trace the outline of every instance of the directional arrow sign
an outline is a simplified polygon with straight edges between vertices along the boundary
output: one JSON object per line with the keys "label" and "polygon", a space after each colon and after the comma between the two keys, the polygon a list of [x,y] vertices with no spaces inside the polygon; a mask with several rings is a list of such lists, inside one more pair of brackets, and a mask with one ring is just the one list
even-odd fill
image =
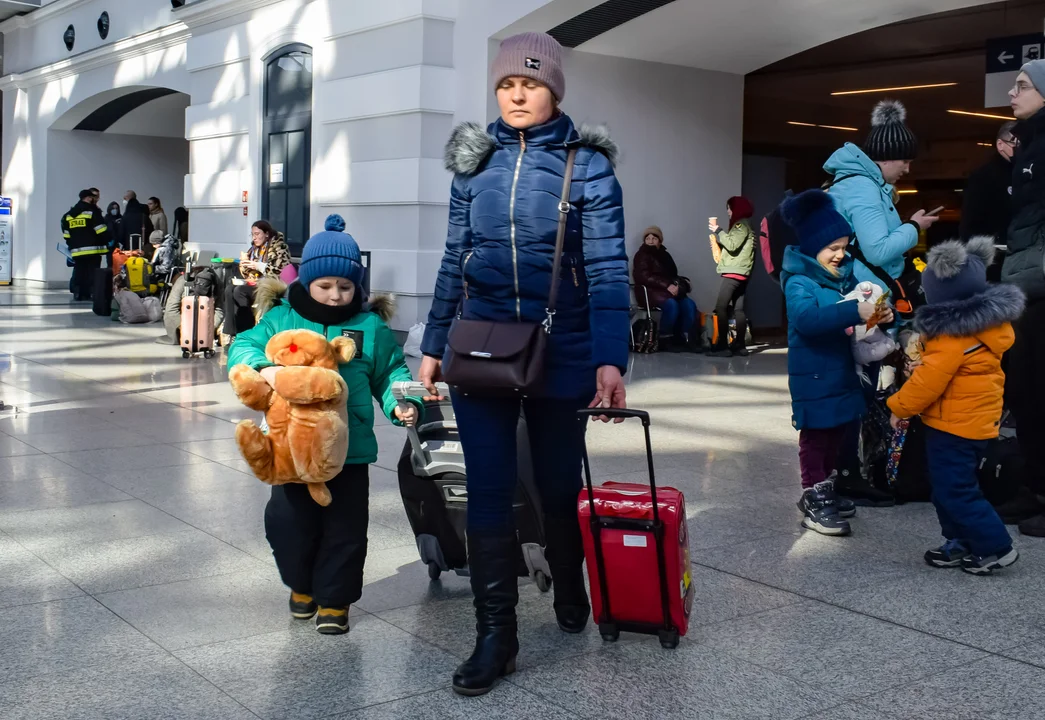
{"label": "directional arrow sign", "polygon": [[1009,52],[1003,51],[998,57],[999,62],[1004,65],[1007,65],[1009,61],[1015,59],[1015,55]]}
{"label": "directional arrow sign", "polygon": [[1045,36],[1041,33],[1031,34],[987,40],[985,48],[985,108],[1005,107],[1009,104],[1008,92],[1013,86],[1019,71],[1023,64],[1031,60],[1045,57]]}

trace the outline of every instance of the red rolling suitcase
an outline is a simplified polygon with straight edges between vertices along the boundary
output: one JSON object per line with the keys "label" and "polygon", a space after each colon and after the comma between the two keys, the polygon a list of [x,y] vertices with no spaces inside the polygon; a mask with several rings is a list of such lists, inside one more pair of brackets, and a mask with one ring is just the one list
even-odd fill
{"label": "red rolling suitcase", "polygon": [[604,641],[616,641],[621,631],[659,635],[663,648],[674,649],[687,631],[693,598],[687,521],[683,494],[677,488],[656,488],[648,415],[645,411],[593,409],[581,411],[581,415],[640,419],[644,427],[650,481],[648,485],[610,482],[593,489],[589,459],[586,450],[583,457],[586,485],[579,497],[578,508],[590,584],[593,613]]}

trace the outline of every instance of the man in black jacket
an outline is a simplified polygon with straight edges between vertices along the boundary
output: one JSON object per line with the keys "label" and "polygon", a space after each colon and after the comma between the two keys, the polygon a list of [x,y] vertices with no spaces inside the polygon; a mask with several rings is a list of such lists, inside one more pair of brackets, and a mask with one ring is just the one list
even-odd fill
{"label": "man in black jacket", "polygon": [[[1005,243],[1011,215],[1010,207],[1011,201],[1010,190],[1012,182],[1012,159],[1016,144],[1013,132],[1016,122],[1006,122],[998,131],[995,144],[996,151],[991,160],[970,175],[964,188],[960,235],[964,242],[973,237],[984,235],[994,237],[997,243]],[[1001,266],[1000,262],[988,272],[994,282],[999,279]]]}
{"label": "man in black jacket", "polygon": [[62,231],[74,263],[72,278],[72,287],[75,301],[91,300],[93,278],[96,272],[101,266],[101,260],[109,251],[109,229],[101,212],[94,203],[94,194],[92,190],[84,190],[79,195],[80,201],[63,216],[61,222]]}
{"label": "man in black jacket", "polygon": [[[124,196],[123,231],[124,237],[120,241],[125,250],[142,250],[151,232],[151,224],[148,220],[148,212],[146,206],[139,201],[134,191],[128,191]],[[132,236],[140,236],[140,240],[131,245],[130,240]]]}
{"label": "man in black jacket", "polygon": [[[1028,300],[1025,313],[1015,326],[1016,340],[1008,356],[1006,395],[1017,423],[1017,434],[1026,464],[1026,483],[1036,494],[1045,495],[1045,270],[1042,265],[1045,254],[1045,96],[1045,61],[1039,59],[1024,66],[1010,95],[1014,115],[1019,121],[1014,133],[1020,143],[1013,158],[1012,194],[1012,219],[1007,237],[1008,253],[1004,262],[1002,278],[1024,290]],[[1045,514],[1020,523],[1021,533],[1045,537]]]}

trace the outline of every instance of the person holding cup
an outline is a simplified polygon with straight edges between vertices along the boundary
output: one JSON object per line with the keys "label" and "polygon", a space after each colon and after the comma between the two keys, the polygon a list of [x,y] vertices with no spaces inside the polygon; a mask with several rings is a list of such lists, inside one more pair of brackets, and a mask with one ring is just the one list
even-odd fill
{"label": "person holding cup", "polygon": [[279,278],[282,269],[291,263],[290,252],[283,235],[265,220],[259,220],[251,226],[251,243],[248,249],[240,254],[239,271],[241,277],[232,279],[225,289],[224,306],[224,324],[222,332],[222,343],[225,348],[237,334],[254,327],[255,321],[253,305],[257,282],[264,277]]}

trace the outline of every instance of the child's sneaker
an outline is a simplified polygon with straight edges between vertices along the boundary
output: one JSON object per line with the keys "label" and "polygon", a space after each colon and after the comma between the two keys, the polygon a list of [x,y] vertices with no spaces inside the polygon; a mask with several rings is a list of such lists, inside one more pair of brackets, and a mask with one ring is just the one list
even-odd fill
{"label": "child's sneaker", "polygon": [[972,555],[960,540],[952,539],[947,542],[938,548],[927,551],[924,556],[926,563],[933,567],[942,568],[955,568],[961,566],[963,561]]}
{"label": "child's sneaker", "polygon": [[290,597],[289,604],[291,614],[294,618],[306,620],[315,616],[318,610],[318,606],[310,595],[300,593],[292,592]]}
{"label": "child's sneaker", "polygon": [[839,516],[833,484],[829,481],[824,481],[805,491],[797,505],[804,515],[802,525],[821,534],[835,536],[849,535],[851,531],[850,523]]}
{"label": "child's sneaker", "polygon": [[316,619],[316,628],[318,633],[336,635],[347,633],[349,630],[348,608],[324,608],[320,607]]}
{"label": "child's sneaker", "polygon": [[988,575],[998,570],[1011,566],[1019,559],[1018,551],[1012,547],[995,555],[983,557],[970,555],[961,561],[961,567],[964,572],[979,575]]}
{"label": "child's sneaker", "polygon": [[836,503],[839,516],[843,518],[851,518],[857,515],[857,506],[852,500],[836,495]]}

